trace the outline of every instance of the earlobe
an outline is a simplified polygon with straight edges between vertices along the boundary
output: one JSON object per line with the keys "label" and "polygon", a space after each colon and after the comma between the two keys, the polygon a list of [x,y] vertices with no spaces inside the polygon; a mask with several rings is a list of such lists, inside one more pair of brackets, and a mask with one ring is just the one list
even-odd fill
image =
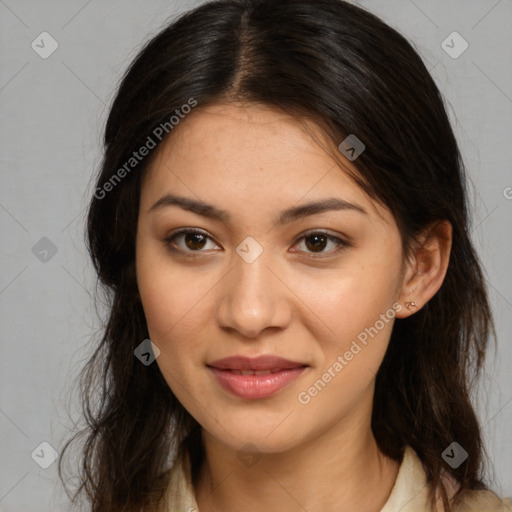
{"label": "earlobe", "polygon": [[407,266],[403,281],[399,300],[405,307],[396,314],[396,318],[405,318],[413,314],[424,306],[439,290],[444,280],[448,267],[452,243],[452,224],[446,220],[439,220],[430,224],[416,240],[414,249]]}

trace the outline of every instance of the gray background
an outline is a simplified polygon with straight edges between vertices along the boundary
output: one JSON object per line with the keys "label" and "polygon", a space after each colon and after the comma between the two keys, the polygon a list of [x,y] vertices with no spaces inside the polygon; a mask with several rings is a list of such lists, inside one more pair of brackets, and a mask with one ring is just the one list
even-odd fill
{"label": "gray background", "polygon": [[[71,383],[91,350],[89,341],[99,324],[93,305],[94,278],[83,243],[84,212],[93,187],[91,177],[100,162],[103,125],[119,78],[143,41],[155,33],[169,17],[201,2],[175,1],[0,0],[0,100],[2,112],[0,129],[1,186],[0,191],[0,229],[2,244],[0,277],[1,333],[0,382],[0,509],[4,512],[59,511],[69,509],[57,476],[57,462],[43,470],[30,455],[35,451],[43,458],[48,457],[48,448],[41,452],[40,443],[47,442],[59,452],[66,434],[80,415],[74,398],[68,397]],[[510,369],[512,365],[512,273],[509,266],[512,259],[511,229],[512,209],[512,122],[511,0],[367,0],[359,3],[382,18],[414,42],[444,94],[471,180],[474,225],[472,236],[484,264],[498,331],[498,350],[489,352],[487,376],[482,385],[478,410],[484,426],[489,454],[494,463],[495,489],[503,495],[512,496],[512,394]],[[47,60],[40,57],[30,45],[45,30],[58,42],[58,48]],[[455,30],[470,44],[458,58],[451,58],[440,45]],[[32,249],[45,236],[58,250],[44,261]],[[454,52],[462,48],[457,40],[447,39]]]}

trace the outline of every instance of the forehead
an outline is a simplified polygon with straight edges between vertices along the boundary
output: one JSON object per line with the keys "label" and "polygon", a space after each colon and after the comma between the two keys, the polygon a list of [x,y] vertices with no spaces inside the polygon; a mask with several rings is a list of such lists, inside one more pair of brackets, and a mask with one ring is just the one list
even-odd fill
{"label": "forehead", "polygon": [[216,104],[196,109],[175,127],[168,138],[160,145],[148,169],[143,184],[141,202],[146,208],[166,192],[181,193],[194,196],[215,204],[228,203],[234,208],[260,207],[262,211],[271,206],[293,205],[301,201],[309,201],[336,195],[348,201],[363,203],[381,218],[384,211],[349,177],[348,170],[357,174],[357,168],[341,154],[316,123],[306,119],[298,119],[273,108],[264,105]]}

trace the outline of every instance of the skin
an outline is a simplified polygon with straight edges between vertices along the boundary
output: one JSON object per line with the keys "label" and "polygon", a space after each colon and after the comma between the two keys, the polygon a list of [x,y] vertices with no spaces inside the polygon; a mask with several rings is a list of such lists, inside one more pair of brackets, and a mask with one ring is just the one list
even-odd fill
{"label": "skin", "polygon": [[[395,481],[400,464],[380,453],[370,427],[375,378],[389,341],[394,320],[390,320],[307,405],[299,402],[297,396],[310,388],[365,329],[373,325],[395,303],[400,303],[399,319],[415,313],[437,292],[445,276],[451,244],[451,225],[441,221],[424,232],[415,251],[407,261],[402,253],[400,234],[392,214],[369,198],[348,176],[343,167],[355,170],[354,163],[341,156],[337,162],[315,140],[324,140],[320,129],[310,121],[300,125],[294,118],[262,105],[218,104],[192,111],[158,150],[143,181],[136,244],[137,281],[151,339],[162,351],[156,361],[173,393],[202,427],[206,456],[195,493],[201,511],[301,511],[306,510],[378,512],[386,502]],[[207,362],[237,354],[251,357],[268,353],[310,365],[300,377],[270,397],[248,401],[225,392],[206,367]],[[319,213],[281,225],[275,222],[281,210],[328,197],[338,197],[364,208],[366,214],[350,209]],[[148,211],[167,192],[215,205],[231,214],[230,222],[209,219],[174,205]],[[235,250],[248,235],[254,238],[264,251],[251,263],[246,262]],[[175,252],[165,240],[172,232],[188,226],[202,230],[208,237],[203,248],[193,236],[183,235],[174,240]],[[302,236],[323,230],[351,244],[336,252],[337,244],[325,238],[316,251],[311,239]],[[257,455],[254,464],[244,463],[242,455]],[[404,301],[415,301],[417,308],[406,309]]]}

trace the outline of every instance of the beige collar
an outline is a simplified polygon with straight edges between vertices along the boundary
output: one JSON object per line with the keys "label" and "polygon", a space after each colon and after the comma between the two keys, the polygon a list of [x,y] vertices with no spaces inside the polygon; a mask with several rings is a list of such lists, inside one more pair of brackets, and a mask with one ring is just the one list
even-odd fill
{"label": "beige collar", "polygon": [[[404,455],[394,486],[386,503],[380,512],[430,512],[431,510],[428,506],[428,485],[422,463],[416,453],[411,447],[407,446]],[[200,512],[195,497],[190,475],[190,463],[188,454],[184,453],[177,460],[171,471],[167,495],[169,512]],[[512,512],[512,500],[500,500],[495,494],[488,491],[474,491],[468,494],[468,498],[456,510],[460,512],[493,512],[497,511]]]}

